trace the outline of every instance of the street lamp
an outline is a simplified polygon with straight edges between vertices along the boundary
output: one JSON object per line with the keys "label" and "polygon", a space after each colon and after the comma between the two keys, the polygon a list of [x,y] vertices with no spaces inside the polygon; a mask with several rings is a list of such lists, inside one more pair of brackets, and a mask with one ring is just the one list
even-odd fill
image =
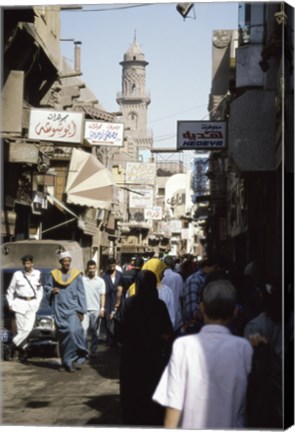
{"label": "street lamp", "polygon": [[194,3],[178,3],[176,6],[177,11],[181,14],[184,19],[186,18],[193,7],[194,5]]}

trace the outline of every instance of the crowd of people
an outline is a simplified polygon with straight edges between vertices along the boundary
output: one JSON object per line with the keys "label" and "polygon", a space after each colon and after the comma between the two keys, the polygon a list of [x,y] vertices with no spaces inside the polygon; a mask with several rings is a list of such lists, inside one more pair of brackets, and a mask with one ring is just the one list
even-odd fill
{"label": "crowd of people", "polygon": [[[33,268],[33,256],[23,256],[24,271],[15,274],[8,290],[7,299],[16,316],[17,331],[5,360],[10,360],[14,351],[19,347],[24,347],[43,291],[51,305],[56,325],[61,361],[61,370],[73,372],[83,364],[89,356],[99,358],[97,354],[101,325],[105,328],[106,337],[105,344],[120,349],[120,399],[123,424],[127,426],[163,426],[169,428],[203,429],[256,428],[281,428],[283,419],[282,412],[282,358],[284,346],[282,335],[282,294],[280,284],[267,280],[261,280],[256,262],[249,263],[239,277],[238,273],[231,263],[222,255],[212,255],[202,263],[191,256],[184,260],[168,255],[161,258],[154,256],[147,259],[137,256],[130,262],[120,267],[114,258],[110,257],[105,270],[99,272],[95,261],[89,260],[84,275],[71,267],[71,254],[63,251],[60,255],[60,269],[54,269],[44,287],[40,284],[40,273]],[[29,309],[28,295],[30,287],[34,292],[34,301]],[[22,299],[28,310],[13,308]]]}

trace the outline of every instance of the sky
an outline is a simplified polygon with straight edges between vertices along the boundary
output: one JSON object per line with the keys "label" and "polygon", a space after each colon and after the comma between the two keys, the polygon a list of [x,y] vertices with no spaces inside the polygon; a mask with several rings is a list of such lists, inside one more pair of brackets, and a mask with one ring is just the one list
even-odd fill
{"label": "sky", "polygon": [[[185,20],[176,9],[177,3],[104,3],[82,4],[83,10],[70,10],[61,12],[61,39],[74,39],[81,42],[81,78],[95,95],[105,110],[111,112],[119,112],[119,106],[116,101],[116,96],[121,90],[122,67],[120,63],[135,37],[145,56],[145,60],[149,63],[146,69],[146,89],[151,95],[151,102],[148,108],[148,129],[152,130],[154,139],[154,147],[176,148],[177,120],[208,120],[208,105],[212,75],[212,30],[229,30],[238,28],[238,2],[197,2]],[[70,41],[61,41],[61,52],[72,66],[74,66],[74,43]],[[157,155],[162,160],[171,159],[171,155]],[[186,154],[184,158],[185,163],[190,154]]]}

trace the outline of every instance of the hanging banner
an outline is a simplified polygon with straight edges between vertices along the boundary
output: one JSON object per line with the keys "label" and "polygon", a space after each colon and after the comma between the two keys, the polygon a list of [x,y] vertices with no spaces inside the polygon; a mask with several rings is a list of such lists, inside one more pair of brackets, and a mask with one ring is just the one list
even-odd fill
{"label": "hanging banner", "polygon": [[224,149],[226,146],[226,122],[206,121],[177,121],[177,149],[180,150],[217,150]]}
{"label": "hanging banner", "polygon": [[31,109],[30,114],[29,130],[28,135],[29,139],[55,142],[72,143],[83,143],[84,113],[78,112],[59,111],[42,109]]}
{"label": "hanging banner", "polygon": [[145,220],[162,220],[162,207],[153,207],[151,208],[145,208],[144,211],[144,216]]}
{"label": "hanging banner", "polygon": [[150,185],[154,185],[156,176],[156,163],[144,163],[128,162],[126,165],[126,184],[137,184]]}
{"label": "hanging banner", "polygon": [[129,207],[132,208],[138,209],[143,208],[149,208],[153,206],[153,190],[135,189],[133,190],[138,193],[134,193],[130,192],[129,199]]}
{"label": "hanging banner", "polygon": [[108,123],[96,121],[85,121],[84,139],[86,140],[88,144],[93,145],[117,147],[121,147],[123,144],[123,137],[124,125],[121,123]]}

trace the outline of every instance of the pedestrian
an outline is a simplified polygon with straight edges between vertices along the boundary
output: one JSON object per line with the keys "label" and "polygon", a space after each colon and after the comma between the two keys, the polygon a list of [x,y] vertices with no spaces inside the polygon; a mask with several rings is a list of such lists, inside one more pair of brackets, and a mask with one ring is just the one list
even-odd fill
{"label": "pedestrian", "polygon": [[[149,270],[153,272],[156,276],[157,280],[157,286],[159,298],[165,302],[173,327],[175,326],[175,321],[176,317],[175,314],[174,299],[172,289],[168,286],[162,282],[164,271],[167,267],[163,260],[153,257],[143,264],[142,270]],[[128,290],[129,295],[135,294],[135,284],[132,284]]]}
{"label": "pedestrian", "polygon": [[119,308],[123,291],[122,278],[122,272],[117,270],[117,262],[115,258],[110,257],[108,260],[108,265],[106,270],[103,274],[102,277],[105,283],[106,288],[105,305],[105,316],[104,320],[106,333],[106,344],[109,346],[117,346],[115,322],[114,317]]}
{"label": "pedestrian", "polygon": [[132,257],[129,263],[128,265],[127,263],[125,270],[130,270],[134,268],[135,264],[136,257]]}
{"label": "pedestrian", "polygon": [[175,272],[176,272],[182,276],[181,274],[182,270],[182,262],[180,257],[176,257],[174,263],[175,261],[174,268]]}
{"label": "pedestrian", "polygon": [[88,337],[90,337],[90,356],[95,357],[99,342],[99,338],[101,322],[105,315],[105,291],[106,293],[105,281],[100,277],[96,275],[97,267],[95,260],[88,260],[86,268],[86,275],[82,277],[85,291],[87,311],[82,322],[82,326],[84,330],[86,341],[86,345],[88,348]]}
{"label": "pedestrian", "polygon": [[129,288],[135,281],[137,275],[140,270],[141,270],[144,263],[144,259],[139,255],[134,258],[134,260],[133,265],[123,272],[122,277],[122,281],[124,293],[126,294]]}
{"label": "pedestrian", "polygon": [[244,331],[244,336],[249,339],[249,335],[254,335],[258,333],[265,338],[275,351],[281,360],[282,358],[283,344],[282,321],[282,293],[277,284],[271,283],[266,283],[261,286],[260,292],[262,308],[262,312],[246,324]]}
{"label": "pedestrian", "polygon": [[252,361],[252,369],[248,381],[247,404],[247,427],[258,429],[281,429],[283,426],[283,384],[282,380],[283,374],[283,341],[282,318],[282,293],[278,283],[271,282],[261,284],[260,292],[263,309],[261,313],[246,324],[244,331],[244,336],[251,342],[254,347],[254,351]]}
{"label": "pedestrian", "polygon": [[143,270],[138,273],[136,283],[136,294],[126,299],[123,310],[120,328],[119,340],[122,345],[120,353],[120,398],[123,421],[125,425],[142,426],[159,426],[163,424],[164,409],[152,401],[152,395],[168,360],[166,354],[171,342],[172,332],[172,324],[165,303],[159,299],[156,276],[152,271]]}
{"label": "pedestrian", "polygon": [[81,323],[85,314],[87,313],[87,309],[85,293],[81,272],[77,269],[71,268],[71,255],[67,250],[59,254],[60,269],[55,269],[51,271],[49,280],[45,286],[45,290],[47,298],[52,306],[57,332],[57,336],[62,365],[61,363],[60,371],[74,372],[76,368],[80,368],[87,358],[87,351],[83,328]]}
{"label": "pedestrian", "polygon": [[215,254],[205,261],[202,266],[187,278],[184,285],[184,324],[182,332],[186,334],[194,333],[198,332],[203,324],[203,319],[200,310],[200,305],[202,296],[202,292],[209,277],[214,277],[211,275],[215,272],[224,272],[228,264],[227,259],[222,255]]}
{"label": "pedestrian", "polygon": [[245,427],[247,381],[251,368],[251,363],[253,350],[251,344],[245,338],[232,335],[227,325],[235,312],[236,298],[236,290],[229,280],[214,280],[205,287],[201,309],[205,320],[205,324],[199,333],[185,336],[176,339],[173,344],[172,354],[153,396],[153,400],[166,407],[164,426],[168,428],[199,429],[236,429]]}
{"label": "pedestrian", "polygon": [[175,316],[174,331],[177,335],[183,324],[183,288],[184,284],[181,275],[175,271],[175,261],[173,257],[168,255],[163,260],[167,267],[164,271],[164,275],[161,282],[165,285],[169,286],[173,293]]}
{"label": "pedestrian", "polygon": [[23,362],[27,361],[29,344],[28,341],[28,337],[34,325],[37,311],[38,311],[43,295],[43,288],[41,280],[41,272],[33,267],[33,256],[29,254],[25,254],[21,259],[23,266],[23,270],[19,270],[14,273],[10,284],[8,288],[6,296],[8,304],[10,310],[14,311],[16,323],[16,334],[13,338],[11,343],[7,346],[4,355],[4,360],[12,360],[15,352],[19,351],[20,360]]}
{"label": "pedestrian", "polygon": [[189,255],[186,255],[183,261],[181,268],[181,274],[183,278],[184,281],[196,271],[197,271],[198,267],[197,263],[196,262],[191,254],[187,254]]}

